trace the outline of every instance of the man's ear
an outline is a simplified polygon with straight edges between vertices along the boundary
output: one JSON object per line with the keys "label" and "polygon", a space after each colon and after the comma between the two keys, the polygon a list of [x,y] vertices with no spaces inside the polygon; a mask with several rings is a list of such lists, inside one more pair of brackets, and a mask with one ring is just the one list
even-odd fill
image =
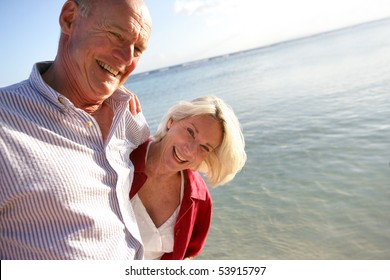
{"label": "man's ear", "polygon": [[67,0],[69,1],[66,1],[62,8],[59,19],[59,23],[61,28],[62,33],[66,34],[70,34],[71,28],[72,25],[78,13],[78,7],[77,3],[74,2],[76,1]]}

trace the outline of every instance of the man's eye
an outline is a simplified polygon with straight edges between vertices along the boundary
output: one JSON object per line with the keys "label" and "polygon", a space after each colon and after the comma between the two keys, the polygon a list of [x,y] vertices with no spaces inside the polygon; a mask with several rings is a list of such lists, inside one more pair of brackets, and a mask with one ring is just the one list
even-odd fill
{"label": "man's eye", "polygon": [[120,40],[122,40],[122,36],[119,34],[115,32],[110,31],[109,33],[113,36]]}
{"label": "man's eye", "polygon": [[134,51],[134,55],[137,57],[141,56],[143,52],[142,51],[141,49],[137,48],[135,48]]}

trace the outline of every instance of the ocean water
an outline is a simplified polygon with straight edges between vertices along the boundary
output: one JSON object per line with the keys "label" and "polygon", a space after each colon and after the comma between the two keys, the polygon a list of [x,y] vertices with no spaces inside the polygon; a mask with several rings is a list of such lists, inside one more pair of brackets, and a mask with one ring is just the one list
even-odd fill
{"label": "ocean water", "polygon": [[335,259],[390,259],[390,20],[384,20],[243,52],[136,75],[125,84],[140,97],[143,110],[153,133],[166,110],[181,99],[190,100],[201,95],[217,95],[232,106],[241,122],[245,137],[248,160],[245,167],[232,182],[211,190],[213,201],[213,217],[211,229],[203,252],[199,259],[243,259],[288,260],[301,259],[312,260]]}

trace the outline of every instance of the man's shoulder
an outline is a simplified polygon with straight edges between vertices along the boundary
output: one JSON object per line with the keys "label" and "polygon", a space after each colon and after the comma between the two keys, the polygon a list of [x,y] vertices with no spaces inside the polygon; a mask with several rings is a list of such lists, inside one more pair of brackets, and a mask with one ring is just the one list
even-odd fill
{"label": "man's shoulder", "polygon": [[6,93],[17,92],[21,90],[22,88],[29,87],[29,81],[27,80],[23,80],[23,81],[13,84],[3,87],[0,88],[0,92],[2,93]]}
{"label": "man's shoulder", "polygon": [[33,68],[28,78],[19,82],[7,86],[1,87],[0,88],[0,92],[3,94],[7,93],[11,93],[15,94],[19,92],[20,93],[25,93],[31,90],[32,90],[32,86],[33,80],[40,76],[40,70],[44,71],[50,66],[51,62],[40,62],[35,64],[34,64]]}
{"label": "man's shoulder", "polygon": [[30,84],[28,80],[24,80],[24,81],[4,87],[0,88],[0,103],[3,105],[16,102],[20,102],[20,99],[23,99],[29,96],[31,96],[31,92],[32,90]]}

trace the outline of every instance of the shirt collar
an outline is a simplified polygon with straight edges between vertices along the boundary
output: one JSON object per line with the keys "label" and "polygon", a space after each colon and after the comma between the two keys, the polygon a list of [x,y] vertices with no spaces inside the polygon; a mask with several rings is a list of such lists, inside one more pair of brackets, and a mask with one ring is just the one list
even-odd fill
{"label": "shirt collar", "polygon": [[185,174],[186,174],[188,180],[187,187],[190,187],[191,191],[190,196],[195,199],[202,200],[206,200],[207,194],[207,188],[206,184],[204,180],[198,172],[190,170],[186,170]]}

